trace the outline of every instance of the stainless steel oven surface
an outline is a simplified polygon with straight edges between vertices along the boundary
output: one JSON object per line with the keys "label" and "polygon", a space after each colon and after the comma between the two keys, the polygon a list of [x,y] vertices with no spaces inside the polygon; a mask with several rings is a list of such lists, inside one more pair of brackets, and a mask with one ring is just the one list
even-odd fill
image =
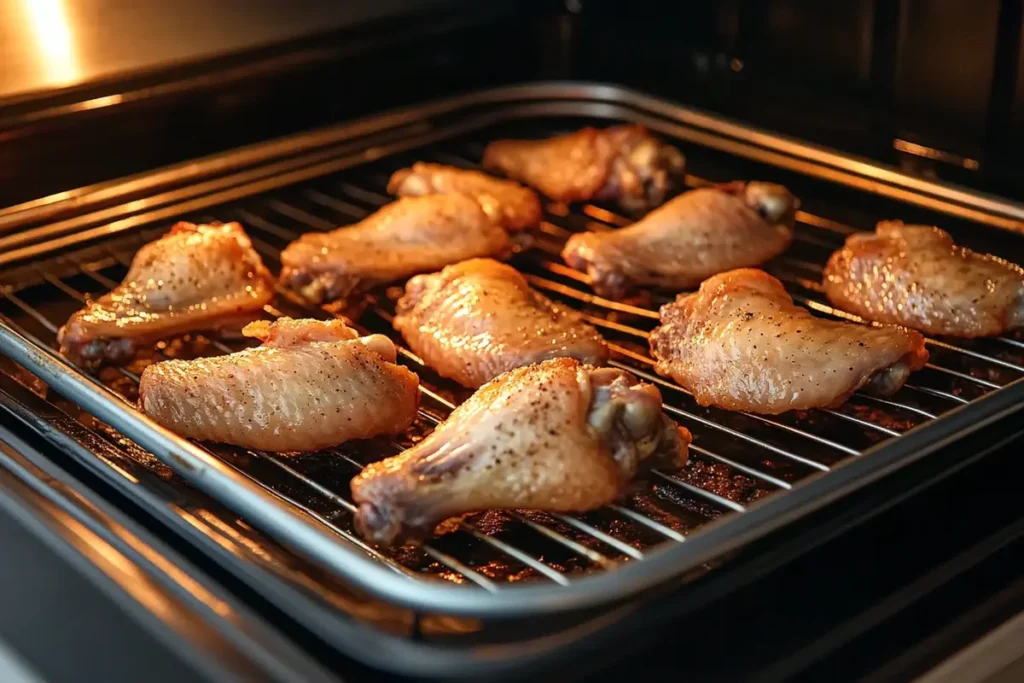
{"label": "stainless steel oven surface", "polygon": [[[1024,401],[1024,338],[1017,334],[979,340],[927,339],[931,361],[894,396],[884,399],[857,393],[842,407],[769,417],[700,407],[686,390],[654,373],[646,342],[665,297],[655,294],[628,304],[594,296],[584,275],[563,266],[558,254],[567,237],[577,232],[613,230],[637,219],[605,204],[549,205],[532,245],[511,260],[535,289],[580,311],[611,343],[612,363],[660,387],[668,414],[694,434],[690,463],[680,472],[655,471],[643,489],[604,509],[578,516],[505,510],[470,515],[445,534],[391,552],[375,548],[353,532],[349,480],[368,463],[398,453],[445,418],[467,393],[434,373],[403,347],[400,360],[422,377],[422,407],[410,433],[292,457],[189,442],[154,424],[134,408],[140,369],[146,361],[228,353],[244,344],[192,335],[156,347],[137,363],[89,375],[56,354],[56,329],[89,297],[105,292],[120,282],[135,251],[179,220],[241,222],[270,270],[278,271],[280,250],[301,234],[355,222],[391,200],[385,189],[391,172],[419,159],[476,169],[486,142],[503,137],[544,137],[588,125],[639,122],[678,146],[688,158],[688,187],[739,178],[785,183],[802,201],[792,248],[766,266],[802,305],[824,318],[849,317],[829,306],[820,285],[823,263],[848,235],[889,217],[942,225],[961,243],[1021,263],[1024,205],[907,175],[883,166],[614,86],[571,83],[546,83],[471,93],[213,157],[0,212],[0,369],[25,389],[23,397],[1,396],[14,414],[121,488],[167,508],[163,513],[211,548],[227,549],[252,582],[272,587],[272,601],[315,601],[321,630],[351,635],[347,652],[381,667],[481,674],[604,628],[640,597],[678,588],[728,562],[730,554],[1019,411]],[[519,636],[520,648],[489,657],[409,644],[402,634],[425,632],[453,642],[482,630],[480,623],[521,620],[548,615],[550,643]],[[357,326],[402,340],[391,328],[396,288],[374,291]],[[329,311],[302,304],[281,291],[265,315],[329,318]],[[390,633],[389,650],[370,651],[371,634]]]}

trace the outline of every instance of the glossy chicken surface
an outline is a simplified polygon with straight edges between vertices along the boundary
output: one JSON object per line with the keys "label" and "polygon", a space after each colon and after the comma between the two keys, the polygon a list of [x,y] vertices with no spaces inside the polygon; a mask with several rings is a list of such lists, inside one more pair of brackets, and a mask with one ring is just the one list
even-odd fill
{"label": "glossy chicken surface", "polygon": [[715,187],[700,188],[680,195],[628,227],[611,231],[574,234],[567,243],[561,254],[568,265],[589,275],[596,293],[609,298],[621,298],[638,286],[655,286],[674,290],[691,289],[711,275],[736,268],[760,265],[784,251],[792,240],[794,215],[798,202],[783,186],[763,182],[739,182]]}
{"label": "glossy chicken surface", "polygon": [[574,312],[533,291],[521,274],[511,267],[490,259],[473,259],[446,268],[438,273],[417,276],[407,283],[405,295],[398,303],[394,326],[404,337],[413,351],[435,370],[467,387],[475,388],[508,370],[557,357],[573,357],[593,366],[607,361],[607,351],[600,335]]}
{"label": "glossy chicken surface", "polygon": [[436,194],[461,194],[476,200],[490,217],[508,231],[515,232],[538,226],[543,211],[539,199],[535,192],[512,181],[497,178],[482,172],[437,164],[418,162],[411,167],[397,171],[391,176],[387,191],[398,196],[422,196]]}
{"label": "glossy chicken surface", "polygon": [[769,414],[841,405],[852,393],[862,388],[883,395],[895,393],[912,372],[924,366],[929,356],[920,333],[893,326],[877,327],[820,319],[795,304],[780,282],[761,270],[740,269],[717,275],[704,282],[697,293],[683,296],[661,308],[661,324],[651,335],[650,344],[658,373],[672,378],[692,393],[700,405],[714,405],[732,410]]}
{"label": "glossy chicken surface", "polygon": [[459,194],[440,195],[406,197],[384,207],[358,223],[325,233],[304,234],[282,252],[281,282],[312,303],[343,301],[374,286],[401,280],[418,273],[433,271],[455,262],[478,256],[504,257],[512,251],[507,232],[490,218],[475,200]]}
{"label": "glossy chicken surface", "polygon": [[237,331],[246,323],[258,317],[263,307],[273,296],[273,280],[239,224],[196,225],[182,222],[174,225],[167,235],[142,247],[133,258],[127,275],[119,286],[107,294],[91,301],[81,310],[75,313],[58,332],[61,353],[77,364],[93,368],[105,362],[122,363],[129,361],[139,347],[191,331]]}
{"label": "glossy chicken surface", "polygon": [[641,126],[622,125],[601,129],[588,127],[573,133],[540,140],[501,140],[490,143],[484,151],[483,164],[486,168],[499,170],[514,179],[532,186],[551,199],[566,202],[615,200],[627,210],[641,210],[659,205],[671,191],[681,185],[685,171],[685,158],[677,149],[660,141]]}
{"label": "glossy chicken surface", "polygon": [[263,345],[227,355],[186,361],[172,360],[151,365],[142,373],[138,404],[144,413],[167,428],[186,438],[234,444],[248,448],[277,452],[319,450],[351,440],[401,432],[410,425],[418,410],[418,376],[396,363],[397,349],[388,338],[378,334],[361,338],[340,321],[294,320],[283,318],[273,323],[262,321],[246,326],[244,334],[263,340]]}
{"label": "glossy chicken surface", "polygon": [[824,271],[824,288],[829,299],[837,307],[873,321],[901,324],[930,334],[969,337],[991,336],[1024,326],[1024,269],[994,256],[980,254],[956,245],[948,233],[932,226],[906,225],[897,221],[882,221],[873,233],[861,233],[848,236],[845,246],[833,254]]}
{"label": "glossy chicken surface", "polygon": [[355,524],[362,535],[377,543],[390,544],[401,538],[427,535],[443,520],[466,512],[490,509],[533,509],[568,512],[594,509],[619,498],[638,471],[647,467],[677,468],[684,464],[691,435],[663,415],[661,397],[655,386],[642,383],[625,371],[607,368],[595,369],[567,357],[509,371],[481,388],[425,439],[402,454],[371,465],[351,482],[352,496],[359,507]]}

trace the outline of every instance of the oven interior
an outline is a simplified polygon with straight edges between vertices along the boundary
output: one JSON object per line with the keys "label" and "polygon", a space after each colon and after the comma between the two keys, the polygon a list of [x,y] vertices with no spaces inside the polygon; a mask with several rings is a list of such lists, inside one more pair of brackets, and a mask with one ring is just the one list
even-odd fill
{"label": "oven interior", "polygon": [[[700,407],[683,389],[653,373],[645,340],[669,294],[651,292],[622,303],[593,296],[583,275],[564,266],[558,255],[566,238],[574,232],[611,230],[637,219],[608,205],[590,204],[568,207],[549,203],[532,245],[511,260],[537,290],[580,311],[610,343],[615,364],[660,387],[667,413],[695,435],[689,463],[680,472],[659,472],[621,503],[581,516],[497,510],[469,516],[421,545],[386,553],[363,542],[352,529],[348,482],[365,464],[397,453],[428,432],[468,394],[435,374],[407,350],[400,360],[420,375],[424,392],[420,413],[412,431],[398,438],[369,440],[317,453],[283,456],[222,446],[205,446],[223,461],[376,562],[413,581],[457,583],[466,590],[502,595],[527,584],[568,588],[591,576],[645,563],[668,547],[692,542],[708,524],[720,528],[769,500],[786,496],[810,480],[826,480],[852,460],[869,459],[910,432],[997,394],[1020,393],[1024,371],[1024,338],[1019,334],[980,340],[929,339],[930,364],[887,400],[858,393],[841,408],[765,417]],[[1,274],[0,319],[40,348],[54,349],[57,327],[89,297],[106,292],[122,279],[135,251],[179,220],[241,222],[270,270],[279,271],[279,250],[304,232],[330,230],[359,220],[391,200],[385,189],[390,172],[421,160],[476,169],[485,143],[503,137],[540,138],[588,125],[608,126],[620,117],[589,114],[537,113],[442,129],[411,126],[389,144],[311,163],[293,172],[267,173],[257,182],[168,206],[154,220],[141,208],[124,210],[110,231],[100,222],[89,240],[59,242],[71,232],[33,241],[26,233],[7,238],[23,255]],[[415,613],[356,590],[261,530],[260,521],[237,515],[128,438],[48,388],[29,371],[0,356],[0,368],[26,390],[21,396],[5,395],[8,408],[127,488],[141,488],[209,542],[244,551],[243,562],[262,566],[282,585],[347,616],[352,626],[450,644],[506,641],[515,628],[495,628],[473,618]],[[854,231],[871,229],[878,219],[894,217],[943,225],[964,245],[1024,261],[1020,238],[1002,230],[692,142],[676,139],[688,162],[687,187],[739,179],[761,179],[784,183],[802,200],[793,247],[765,267],[783,282],[796,301],[825,318],[843,317],[828,305],[819,288],[823,261]],[[164,359],[230,353],[245,343],[191,335],[162,343],[125,368],[105,368],[97,378],[126,402],[135,402],[139,373],[146,364]],[[375,290],[357,325],[401,341],[389,324],[401,285]],[[631,604],[555,617],[542,631],[557,635],[598,628]],[[328,317],[326,310],[303,305],[281,291],[266,316]],[[675,585],[716,570],[711,562],[681,569]]]}

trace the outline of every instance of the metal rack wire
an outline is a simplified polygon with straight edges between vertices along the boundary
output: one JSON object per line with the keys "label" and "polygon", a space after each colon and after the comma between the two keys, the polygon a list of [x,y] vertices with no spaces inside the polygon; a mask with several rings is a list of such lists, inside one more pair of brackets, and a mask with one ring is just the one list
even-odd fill
{"label": "metal rack wire", "polygon": [[[369,461],[393,455],[408,445],[408,438],[381,439],[299,458],[211,445],[212,452],[325,525],[331,531],[399,574],[416,577],[429,574],[494,593],[524,578],[566,586],[582,575],[645,559],[651,550],[665,543],[683,543],[703,525],[725,515],[743,514],[753,501],[788,490],[809,475],[830,471],[839,463],[1024,376],[1024,342],[1011,337],[967,343],[928,339],[934,360],[895,396],[885,399],[857,394],[842,408],[770,417],[700,407],[683,388],[651,372],[646,340],[657,319],[657,306],[669,299],[656,293],[643,301],[613,302],[591,294],[586,276],[563,265],[558,256],[563,241],[575,231],[615,229],[631,220],[603,206],[549,207],[532,247],[513,260],[534,288],[577,309],[605,335],[614,354],[611,363],[660,386],[667,412],[695,434],[690,464],[680,472],[655,472],[649,486],[622,502],[592,514],[570,515],[514,511],[473,515],[454,523],[453,530],[413,549],[385,553],[365,543],[353,532],[347,481]],[[249,198],[190,218],[242,222],[270,269],[278,271],[280,249],[303,232],[328,230],[360,219],[390,200],[385,189],[389,172],[416,159],[474,168],[482,150],[482,139],[464,139]],[[0,317],[40,347],[54,349],[58,325],[89,296],[112,289],[124,274],[135,249],[162,231],[146,230],[101,248],[63,257],[61,269],[37,271],[41,284],[7,288],[0,299]],[[820,292],[821,263],[853,228],[821,216],[799,212],[795,248],[767,266],[801,303],[822,316],[852,318],[828,306]],[[414,430],[423,434],[443,419],[466,393],[437,376],[404,346],[399,358],[422,376],[423,403]],[[378,292],[358,324],[368,331],[387,333],[401,343],[391,328],[394,293]],[[157,358],[232,352],[247,342],[194,339],[192,344],[159,346]],[[101,379],[130,403],[135,397],[139,373],[132,367],[106,371]],[[328,316],[324,310],[306,306],[282,290],[267,316]],[[117,435],[97,429],[97,434],[123,449]],[[705,184],[704,178],[689,176],[689,186]],[[538,137],[558,131],[544,128],[534,131]]]}

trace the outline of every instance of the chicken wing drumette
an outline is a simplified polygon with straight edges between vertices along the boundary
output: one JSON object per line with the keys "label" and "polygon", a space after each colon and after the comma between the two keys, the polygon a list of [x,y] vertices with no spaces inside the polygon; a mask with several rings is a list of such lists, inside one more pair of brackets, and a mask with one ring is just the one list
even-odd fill
{"label": "chicken wing drumette", "polygon": [[511,243],[505,230],[489,217],[475,200],[460,194],[440,195],[406,197],[384,207],[357,224],[325,233],[308,233],[293,242],[282,252],[281,282],[311,302],[342,302],[374,286],[398,281],[419,273],[432,271],[468,258],[484,256],[503,257],[511,252]]}
{"label": "chicken wing drumette", "polygon": [[643,468],[653,466],[676,468],[685,463],[690,434],[663,415],[659,391],[622,370],[584,366],[574,359],[562,358],[510,371],[482,387],[427,438],[402,454],[369,466],[351,482],[353,498],[359,507],[355,522],[360,533],[377,543],[389,544],[403,537],[428,535],[441,520],[467,512],[491,509],[532,509],[568,512],[589,510],[611,502],[623,494],[629,481]]}
{"label": "chicken wing drumette", "polygon": [[490,143],[484,151],[483,165],[487,168],[500,170],[510,177],[530,185],[552,199],[564,202],[615,200],[626,210],[640,210],[659,205],[669,193],[681,186],[685,171],[685,158],[677,149],[660,141],[641,126],[623,125],[600,129],[589,127],[573,133],[542,140],[501,140]]}
{"label": "chicken wing drumette", "polygon": [[482,172],[437,164],[418,162],[411,167],[399,170],[392,175],[388,187],[390,193],[400,196],[422,196],[436,194],[461,194],[476,200],[488,216],[510,232],[516,232],[537,226],[541,220],[542,210],[540,201],[535,192],[510,180],[500,179]]}
{"label": "chicken wing drumette", "polygon": [[655,286],[679,291],[694,287],[711,275],[735,268],[757,266],[783,252],[792,240],[794,215],[799,202],[783,186],[762,182],[737,182],[715,187],[701,188],[682,194],[628,227],[612,231],[574,234],[567,243],[561,255],[571,267],[589,274],[596,293],[611,298],[620,298],[637,286]]}

